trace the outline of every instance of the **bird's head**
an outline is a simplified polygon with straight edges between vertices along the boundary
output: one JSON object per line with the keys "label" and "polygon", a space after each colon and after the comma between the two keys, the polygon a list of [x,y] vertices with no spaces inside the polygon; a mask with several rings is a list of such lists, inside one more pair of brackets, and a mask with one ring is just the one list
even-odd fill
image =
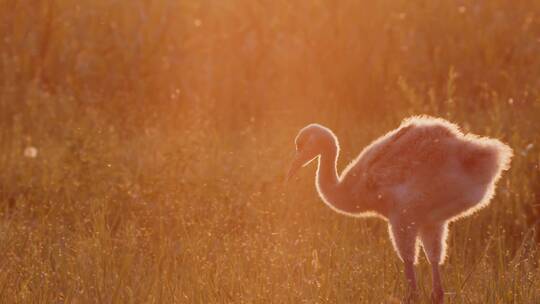
{"label": "bird's head", "polygon": [[318,124],[310,124],[299,131],[299,132],[295,140],[296,150],[296,154],[288,172],[286,179],[288,181],[298,170],[300,168],[307,165],[325,151],[337,146],[337,139],[330,129]]}

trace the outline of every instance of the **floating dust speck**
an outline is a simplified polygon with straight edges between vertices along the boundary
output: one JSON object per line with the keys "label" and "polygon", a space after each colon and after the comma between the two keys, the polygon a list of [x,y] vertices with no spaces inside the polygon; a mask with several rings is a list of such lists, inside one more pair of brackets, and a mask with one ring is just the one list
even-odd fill
{"label": "floating dust speck", "polygon": [[527,156],[529,153],[534,147],[534,143],[530,143],[523,149],[522,150],[520,154],[523,156]]}
{"label": "floating dust speck", "polygon": [[38,149],[32,146],[29,146],[25,148],[23,153],[25,157],[30,158],[36,158],[38,154]]}

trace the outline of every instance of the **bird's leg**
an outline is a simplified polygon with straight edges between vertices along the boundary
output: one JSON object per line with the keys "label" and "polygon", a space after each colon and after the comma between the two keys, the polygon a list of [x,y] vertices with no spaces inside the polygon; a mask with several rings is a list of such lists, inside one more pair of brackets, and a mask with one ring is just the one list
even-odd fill
{"label": "bird's leg", "polygon": [[409,260],[411,261],[404,261],[405,278],[407,282],[408,287],[407,296],[405,301],[406,303],[410,303],[415,302],[418,296],[417,289],[416,277],[413,260]]}
{"label": "bird's leg", "polygon": [[407,296],[404,302],[409,303],[414,302],[417,297],[417,291],[416,278],[414,266],[417,254],[417,242],[416,242],[418,230],[415,224],[409,221],[405,221],[398,219],[391,221],[389,230],[391,239],[397,252],[404,263],[404,271],[408,289]]}
{"label": "bird's leg", "polygon": [[432,263],[432,289],[433,287],[432,294],[432,302],[438,304],[442,304],[444,300],[444,293],[441,281],[440,274],[440,267],[438,263]]}
{"label": "bird's leg", "polygon": [[424,251],[432,267],[432,295],[431,293],[432,302],[438,304],[442,304],[444,300],[444,293],[441,280],[440,269],[440,265],[444,260],[445,255],[447,224],[445,223],[428,225],[421,227],[419,235],[423,245]]}

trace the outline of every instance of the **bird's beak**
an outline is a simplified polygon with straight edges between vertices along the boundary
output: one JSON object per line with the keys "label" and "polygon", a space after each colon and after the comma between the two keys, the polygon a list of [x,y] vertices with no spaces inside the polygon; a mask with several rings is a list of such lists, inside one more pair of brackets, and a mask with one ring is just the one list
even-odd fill
{"label": "bird's beak", "polygon": [[300,153],[296,153],[294,159],[291,164],[285,179],[286,184],[290,179],[291,179],[302,166],[303,165],[302,160],[302,156],[301,158]]}

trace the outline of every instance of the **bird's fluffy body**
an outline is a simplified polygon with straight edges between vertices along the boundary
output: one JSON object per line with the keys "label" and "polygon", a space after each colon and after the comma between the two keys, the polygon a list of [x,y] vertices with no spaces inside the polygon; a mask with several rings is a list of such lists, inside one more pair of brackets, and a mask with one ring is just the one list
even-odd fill
{"label": "bird's fluffy body", "polygon": [[[494,186],[503,171],[508,168],[513,151],[499,140],[462,133],[458,126],[442,119],[425,116],[416,116],[405,120],[400,127],[377,139],[363,150],[356,159],[349,164],[340,177],[341,185],[351,190],[351,195],[360,199],[368,192],[373,192],[372,198],[394,205],[386,214],[378,214],[386,218],[392,216],[391,212],[408,213],[412,220],[421,222],[434,221],[451,221],[471,214],[487,205],[494,193]],[[364,216],[363,212],[348,214],[354,216]]]}

